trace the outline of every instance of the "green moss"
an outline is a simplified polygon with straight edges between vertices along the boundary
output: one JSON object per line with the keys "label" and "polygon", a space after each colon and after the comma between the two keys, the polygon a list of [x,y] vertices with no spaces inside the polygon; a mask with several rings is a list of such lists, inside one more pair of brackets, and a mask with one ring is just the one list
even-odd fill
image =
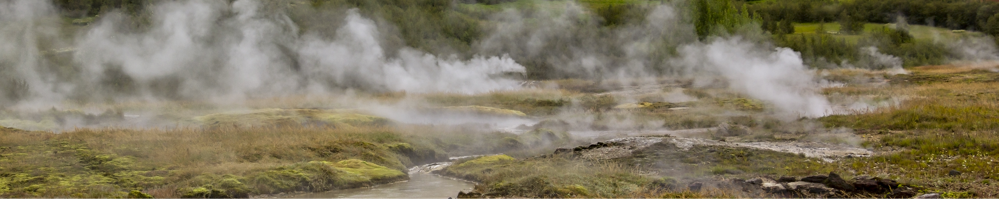
{"label": "green moss", "polygon": [[488,165],[498,163],[516,160],[516,159],[507,155],[501,155],[497,155],[485,156],[469,160],[456,165],[456,167],[461,168],[476,167]]}
{"label": "green moss", "polygon": [[129,193],[128,198],[153,198],[151,195],[144,193],[138,190],[134,190],[130,192]]}
{"label": "green moss", "polygon": [[194,120],[203,125],[227,125],[252,126],[300,125],[310,123],[317,123],[343,127],[362,126],[383,126],[391,123],[390,120],[380,117],[349,112],[345,112],[330,110],[308,109],[263,109],[247,112],[224,113],[212,114],[195,117]]}
{"label": "green moss", "polygon": [[336,168],[350,173],[358,174],[366,178],[371,179],[368,181],[381,181],[399,179],[408,175],[398,170],[391,169],[383,166],[361,160],[354,159],[350,159],[337,162],[338,163],[331,165]]}
{"label": "green moss", "polygon": [[441,110],[452,112],[463,113],[470,113],[484,115],[500,116],[517,117],[523,117],[527,115],[520,111],[492,107],[482,106],[450,106],[448,107],[442,107]]}
{"label": "green moss", "polygon": [[[22,129],[38,131],[50,131],[59,130],[60,126],[52,120],[47,119],[39,121],[26,120],[16,119],[4,119],[0,121],[0,126],[7,126],[15,128]],[[4,129],[7,130],[14,130],[12,129]]]}

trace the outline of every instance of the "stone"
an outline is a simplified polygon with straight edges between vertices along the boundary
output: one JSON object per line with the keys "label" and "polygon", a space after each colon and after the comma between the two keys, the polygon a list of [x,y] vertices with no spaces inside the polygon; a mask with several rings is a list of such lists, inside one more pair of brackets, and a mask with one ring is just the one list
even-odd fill
{"label": "stone", "polygon": [[899,187],[901,188],[895,189],[893,190],[891,194],[888,195],[888,198],[911,198],[915,196],[916,196],[916,191],[912,189],[907,187],[903,188]]}
{"label": "stone", "polygon": [[787,188],[786,188],[782,185],[778,183],[776,183],[764,182],[761,186],[761,188],[765,191],[769,193],[778,194],[783,194],[787,193]]}
{"label": "stone", "polygon": [[948,175],[953,176],[957,176],[962,174],[962,172],[956,170],[952,170],[948,172]]}
{"label": "stone", "polygon": [[564,148],[557,148],[554,152],[554,154],[557,154],[570,153],[574,151],[572,149]]}
{"label": "stone", "polygon": [[688,184],[688,189],[693,192],[699,192],[701,189],[703,185],[703,183],[697,182],[693,183],[692,182],[689,186]]}
{"label": "stone", "polygon": [[932,193],[928,194],[924,194],[916,197],[914,198],[921,199],[933,199],[944,198],[938,193]]}
{"label": "stone", "polygon": [[827,195],[836,192],[836,190],[819,183],[817,183],[798,181],[800,182],[795,182],[787,183],[786,186],[787,189],[795,191],[799,193],[805,194],[820,195]]}
{"label": "stone", "polygon": [[833,188],[850,192],[856,191],[856,188],[846,181],[839,176],[838,174],[831,172],[823,183],[829,187]]}
{"label": "stone", "polygon": [[759,186],[763,184],[763,179],[761,178],[752,178],[754,179],[746,180],[747,185],[748,184],[755,185]]}
{"label": "stone", "polygon": [[801,179],[800,181],[806,182],[817,183],[821,183],[825,181],[828,177],[829,176],[823,175],[814,175],[812,176],[808,176]]}
{"label": "stone", "polygon": [[482,198],[482,194],[474,192],[475,191],[469,192],[467,193],[463,191],[459,191],[457,198]]}
{"label": "stone", "polygon": [[854,182],[852,184],[857,190],[866,192],[871,193],[879,193],[877,194],[884,193],[887,189],[878,184],[876,180],[868,178],[854,178]]}
{"label": "stone", "polygon": [[794,177],[790,177],[786,176],[785,177],[781,177],[776,181],[779,182],[785,183],[789,182],[793,182],[798,181],[798,179]]}
{"label": "stone", "polygon": [[878,182],[877,183],[882,189],[887,190],[894,190],[899,188],[899,184],[894,180],[888,179],[878,178],[873,179]]}

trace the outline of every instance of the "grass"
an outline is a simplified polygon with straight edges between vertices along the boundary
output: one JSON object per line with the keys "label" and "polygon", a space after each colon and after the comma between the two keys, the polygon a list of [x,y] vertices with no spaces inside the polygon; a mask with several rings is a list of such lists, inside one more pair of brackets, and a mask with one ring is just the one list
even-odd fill
{"label": "grass", "polygon": [[[935,41],[943,39],[954,39],[969,36],[980,36],[983,34],[979,32],[968,31],[961,33],[955,32],[948,29],[921,25],[909,25],[909,32],[915,40],[930,41]],[[840,32],[841,28],[839,23],[795,23],[794,26],[795,34],[816,34],[820,26],[824,26],[825,31],[837,33]],[[869,33],[875,30],[886,28],[894,27],[894,24],[880,24],[868,23],[864,25],[864,33]],[[833,34],[835,38],[845,39],[850,43],[856,43],[864,36],[861,34],[852,35],[848,34]]]}
{"label": "grass", "polygon": [[364,186],[406,179],[405,168],[420,164],[445,160],[451,150],[457,155],[492,153],[534,149],[550,150],[546,144],[562,142],[569,137],[550,131],[537,131],[520,136],[506,133],[484,132],[423,126],[409,126],[396,129],[388,126],[355,126],[343,127],[290,125],[282,126],[244,128],[236,126],[220,126],[207,128],[155,129],[140,130],[120,129],[80,129],[61,133],[31,132],[4,128],[0,133],[0,169],[0,196],[11,197],[126,197],[134,191],[156,197],[240,197],[296,191],[320,191]]}
{"label": "grass", "polygon": [[[994,88],[997,86],[995,73],[977,66],[926,66],[912,68],[909,74],[891,76],[889,79],[893,85],[886,87],[866,87],[858,85],[827,89],[829,93],[850,93],[858,95],[907,96],[908,100],[896,105],[879,109],[863,111],[848,115],[835,115],[818,119],[828,127],[845,127],[854,129],[857,133],[866,138],[865,145],[884,152],[880,155],[868,158],[857,158],[841,162],[840,165],[865,174],[903,179],[908,183],[924,186],[924,192],[939,192],[954,197],[996,197],[999,189],[993,182],[999,177],[995,165],[999,160],[999,119],[999,113],[996,101],[999,97]],[[964,173],[956,176],[947,175],[952,169]]]}

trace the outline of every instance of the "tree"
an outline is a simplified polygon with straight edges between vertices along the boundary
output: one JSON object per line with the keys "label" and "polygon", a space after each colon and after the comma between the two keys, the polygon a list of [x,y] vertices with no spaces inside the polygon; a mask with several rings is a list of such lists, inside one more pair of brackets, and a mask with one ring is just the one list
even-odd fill
{"label": "tree", "polygon": [[816,34],[824,34],[828,31],[826,31],[825,22],[823,19],[819,24],[818,28],[816,30]]}
{"label": "tree", "polygon": [[846,34],[855,34],[862,33],[864,28],[864,22],[856,19],[856,17],[852,16],[846,12],[842,12],[840,18],[840,22],[841,28],[840,32]]}
{"label": "tree", "polygon": [[712,28],[714,19],[712,19],[711,10],[709,3],[705,0],[697,0],[695,3],[696,16],[695,21],[695,31],[699,38],[699,39],[703,40],[709,35]]}
{"label": "tree", "polygon": [[999,35],[999,13],[997,13],[988,18],[988,19],[984,28],[984,30],[987,34],[992,35]]}
{"label": "tree", "polygon": [[782,33],[785,34],[792,34],[795,32],[793,24],[790,19],[785,19],[780,22],[780,28]]}

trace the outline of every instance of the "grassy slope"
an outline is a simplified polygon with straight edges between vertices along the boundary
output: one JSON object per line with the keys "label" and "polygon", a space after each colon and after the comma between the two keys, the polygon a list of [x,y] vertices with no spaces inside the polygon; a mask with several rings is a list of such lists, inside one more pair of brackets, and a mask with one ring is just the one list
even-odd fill
{"label": "grassy slope", "polygon": [[[973,35],[980,36],[981,32],[974,32],[956,33],[948,29],[919,25],[910,25],[910,29],[909,33],[917,40],[933,41],[940,39],[950,39]],[[794,23],[795,34],[816,34],[820,26],[820,23]],[[834,37],[846,40],[851,43],[856,43],[864,36],[859,34],[857,35],[834,34]],[[870,32],[877,29],[886,28],[894,26],[893,24],[877,24],[869,23],[864,25],[864,32]],[[826,32],[839,32],[841,28],[839,23],[825,23],[824,28]]]}
{"label": "grassy slope", "polygon": [[[157,197],[238,197],[296,191],[319,191],[357,187],[406,179],[405,168],[424,163],[444,160],[450,155],[466,155],[538,149],[547,150],[540,142],[567,142],[567,135],[543,131],[526,133],[521,136],[505,133],[423,126],[389,126],[385,123],[350,122],[351,125],[323,126],[280,125],[290,114],[258,114],[263,113],[283,113],[288,111],[269,110],[253,114],[213,114],[211,118],[236,124],[251,121],[280,126],[255,125],[251,128],[228,125],[208,125],[204,128],[174,129],[170,130],[82,129],[60,133],[20,131],[6,128],[0,130],[0,196],[11,197],[132,197],[136,194],[147,194]],[[309,110],[287,110],[292,111],[304,111],[314,116],[326,113],[314,113]],[[342,117],[330,121],[342,122]],[[554,137],[559,140],[541,140]]]}
{"label": "grassy slope", "polygon": [[[826,89],[827,94],[850,93],[862,95],[903,96],[909,100],[892,107],[848,115],[829,116],[819,119],[829,127],[845,127],[854,129],[866,139],[866,145],[888,153],[870,158],[860,158],[843,162],[841,166],[871,175],[889,176],[927,187],[926,192],[940,191],[953,196],[997,197],[999,188],[994,183],[999,177],[999,131],[999,106],[996,102],[999,96],[995,91],[999,77],[999,73],[973,68],[958,68],[947,66],[914,67],[911,74],[890,77],[893,86],[881,88],[854,86]],[[956,176],[947,175],[952,169],[964,173]]]}

